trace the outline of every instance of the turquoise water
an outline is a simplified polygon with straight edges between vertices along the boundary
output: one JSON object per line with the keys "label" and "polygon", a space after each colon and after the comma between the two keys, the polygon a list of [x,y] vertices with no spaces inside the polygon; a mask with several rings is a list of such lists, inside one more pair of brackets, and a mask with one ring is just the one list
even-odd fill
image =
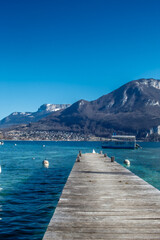
{"label": "turquoise water", "polygon": [[130,167],[127,167],[128,169],[155,187],[160,190],[160,143],[156,142],[158,143],[139,143],[142,147],[142,149],[132,150],[112,150],[106,151],[109,153],[107,154],[112,154],[116,157],[116,161],[126,167],[123,163],[124,159],[129,159],[131,163]]}
{"label": "turquoise water", "polygon": [[[94,148],[98,153],[101,149],[101,142],[5,142],[4,146],[0,146],[0,164],[3,172],[0,175],[0,239],[11,239],[16,240],[20,239],[33,240],[33,239],[40,240],[43,236],[50,219],[52,216],[64,185],[75,161],[78,151],[87,152],[91,152]],[[157,188],[160,189],[160,143],[141,143],[143,149],[135,150],[110,150],[112,149],[102,150],[110,156],[115,156],[117,162],[123,165],[124,159],[128,158],[131,162],[130,170],[144,179]],[[50,162],[49,168],[45,168],[42,166],[42,162],[45,158]]]}

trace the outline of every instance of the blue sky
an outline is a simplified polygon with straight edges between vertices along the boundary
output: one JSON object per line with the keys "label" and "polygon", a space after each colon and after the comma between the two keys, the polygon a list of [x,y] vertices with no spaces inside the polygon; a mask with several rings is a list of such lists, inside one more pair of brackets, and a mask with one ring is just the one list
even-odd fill
{"label": "blue sky", "polygon": [[132,80],[151,77],[160,79],[160,0],[154,0],[66,0],[5,0],[0,2],[0,84],[1,88],[0,97],[0,119],[14,111],[36,111],[39,106],[44,103],[72,103],[80,99],[93,100],[107,93]]}

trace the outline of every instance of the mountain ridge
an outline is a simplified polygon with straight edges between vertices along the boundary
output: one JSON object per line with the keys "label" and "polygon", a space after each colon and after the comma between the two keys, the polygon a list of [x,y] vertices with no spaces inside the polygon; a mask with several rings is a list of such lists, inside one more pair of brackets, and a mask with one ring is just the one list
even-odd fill
{"label": "mountain ridge", "polygon": [[16,125],[23,124],[27,124],[33,122],[35,122],[47,116],[53,112],[58,111],[59,111],[66,108],[70,106],[70,104],[44,104],[40,106],[36,112],[14,112],[9,115],[1,120],[0,121],[0,128],[5,128],[10,127]]}
{"label": "mountain ridge", "polygon": [[111,132],[116,131],[120,131],[137,135],[140,132],[146,132],[152,127],[160,124],[160,81],[152,78],[148,79],[142,78],[144,79],[135,80],[125,84],[119,88],[93,101],[87,101],[82,99],[73,104],[69,107],[59,112],[55,112],[35,123],[31,123],[29,126],[25,126],[25,130],[33,130],[40,131],[38,130],[53,131],[62,131],[89,133],[93,133],[97,136],[108,136]]}
{"label": "mountain ridge", "polygon": [[87,101],[83,99],[76,102],[67,108],[63,109],[59,111],[55,111],[36,122],[33,122],[27,125],[19,126],[13,128],[17,131],[29,132],[31,131],[35,132],[42,131],[69,132],[86,135],[92,134],[99,137],[108,137],[114,132],[125,134],[143,135],[145,136],[151,128],[160,125],[160,81],[152,78],[148,79],[142,78],[144,79],[135,80],[127,83],[115,90],[93,101]]}

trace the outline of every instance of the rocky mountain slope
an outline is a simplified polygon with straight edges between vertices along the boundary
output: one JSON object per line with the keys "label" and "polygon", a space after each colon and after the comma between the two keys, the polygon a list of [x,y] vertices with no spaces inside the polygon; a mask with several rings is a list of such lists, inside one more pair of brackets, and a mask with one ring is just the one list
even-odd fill
{"label": "rocky mountain slope", "polygon": [[153,79],[142,79],[138,80],[132,81],[126,84],[114,91],[106,95],[105,95],[94,101],[89,102],[84,100],[80,100],[62,111],[54,112],[46,117],[37,122],[28,125],[23,127],[23,131],[28,131],[33,130],[37,131],[41,130],[77,132],[85,133],[86,134],[91,133],[97,136],[108,136],[114,131],[125,133],[136,134],[136,135],[142,132],[147,132],[151,127],[155,126],[160,125],[160,81]]}
{"label": "rocky mountain slope", "polygon": [[0,121],[0,128],[4,128],[14,126],[12,125],[27,124],[33,122],[35,122],[47,116],[52,113],[57,111],[60,110],[64,109],[70,106],[70,104],[44,104],[35,112],[23,112],[25,113],[19,112],[14,112]]}

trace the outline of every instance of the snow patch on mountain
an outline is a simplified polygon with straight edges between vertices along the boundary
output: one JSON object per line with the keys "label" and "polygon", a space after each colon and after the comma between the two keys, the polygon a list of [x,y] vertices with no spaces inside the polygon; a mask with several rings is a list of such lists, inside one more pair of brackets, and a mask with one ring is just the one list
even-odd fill
{"label": "snow patch on mountain", "polygon": [[127,93],[126,95],[126,91],[124,91],[122,103],[122,106],[127,102],[128,98]]}
{"label": "snow patch on mountain", "polygon": [[146,105],[155,106],[160,106],[160,105],[159,101],[157,101],[149,99],[146,104]]}
{"label": "snow patch on mountain", "polygon": [[160,81],[159,80],[151,79],[142,79],[140,83],[149,87],[153,87],[160,90]]}
{"label": "snow patch on mountain", "polygon": [[38,112],[44,111],[47,112],[54,112],[59,110],[64,109],[70,106],[70,104],[43,104],[43,106],[42,104],[38,110]]}
{"label": "snow patch on mountain", "polygon": [[112,101],[110,101],[109,105],[108,103],[108,108],[111,108],[114,104],[115,103],[113,99]]}

